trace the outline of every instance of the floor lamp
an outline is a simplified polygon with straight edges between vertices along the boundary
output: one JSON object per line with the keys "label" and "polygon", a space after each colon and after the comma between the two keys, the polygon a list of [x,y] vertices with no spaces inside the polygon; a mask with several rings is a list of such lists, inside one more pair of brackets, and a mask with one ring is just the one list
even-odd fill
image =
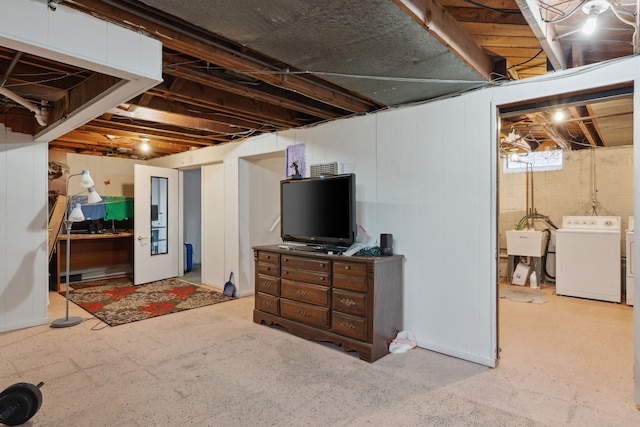
{"label": "floor lamp", "polygon": [[66,183],[66,194],[67,200],[66,205],[64,222],[67,234],[66,245],[66,317],[54,320],[51,324],[51,327],[58,328],[62,328],[74,326],[82,322],[82,317],[69,317],[69,287],[70,265],[70,241],[72,223],[82,221],[85,219],[81,209],[81,206],[78,202],[73,209],[69,212],[71,201],[69,194],[69,182],[72,177],[77,176],[81,176],[79,185],[88,190],[88,204],[101,202],[102,200],[95,190],[94,186],[94,182],[91,178],[88,170],[83,170],[81,173],[68,175]]}

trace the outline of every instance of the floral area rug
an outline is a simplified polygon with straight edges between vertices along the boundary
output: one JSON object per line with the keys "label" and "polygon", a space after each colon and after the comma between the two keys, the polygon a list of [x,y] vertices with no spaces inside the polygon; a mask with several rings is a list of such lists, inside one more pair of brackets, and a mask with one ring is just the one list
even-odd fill
{"label": "floral area rug", "polygon": [[224,295],[220,292],[175,278],[158,281],[136,286],[127,278],[114,278],[70,283],[70,300],[110,326],[115,326],[190,309],[201,307],[228,301],[234,299]]}

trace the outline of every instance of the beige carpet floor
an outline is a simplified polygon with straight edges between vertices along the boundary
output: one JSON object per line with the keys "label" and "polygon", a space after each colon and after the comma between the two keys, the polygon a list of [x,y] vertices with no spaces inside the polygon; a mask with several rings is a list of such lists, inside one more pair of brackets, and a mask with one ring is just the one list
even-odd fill
{"label": "beige carpet floor", "polygon": [[[492,369],[418,348],[403,354],[391,354],[370,365],[331,346],[305,341],[282,330],[252,323],[253,297],[246,298],[110,328],[72,304],[71,314],[85,317],[83,324],[66,329],[53,329],[46,325],[0,334],[0,390],[16,382],[43,382],[43,406],[27,426],[462,426],[639,426],[640,416],[632,397],[632,308],[624,305],[553,296],[553,287],[542,287],[548,301],[542,305],[499,299],[499,332],[502,357],[498,368]],[[51,292],[50,319],[64,316],[64,298]]]}

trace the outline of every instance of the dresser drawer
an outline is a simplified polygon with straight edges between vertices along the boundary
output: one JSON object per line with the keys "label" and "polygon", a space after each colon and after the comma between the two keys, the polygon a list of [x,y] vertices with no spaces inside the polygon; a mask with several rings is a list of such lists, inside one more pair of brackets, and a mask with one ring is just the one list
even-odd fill
{"label": "dresser drawer", "polygon": [[330,275],[328,272],[305,270],[301,270],[293,268],[283,265],[281,275],[282,278],[292,280],[313,283],[328,286],[330,285]]}
{"label": "dresser drawer", "polygon": [[258,257],[258,262],[260,262],[266,264],[270,264],[279,265],[280,263],[280,254],[273,253],[269,252],[260,251]]}
{"label": "dresser drawer", "polygon": [[367,330],[366,319],[333,311],[332,314],[332,330],[336,333],[362,341],[367,341]]}
{"label": "dresser drawer", "polygon": [[257,265],[257,272],[258,274],[274,276],[279,276],[280,274],[280,269],[279,265],[269,264],[268,264],[260,262]]}
{"label": "dresser drawer", "polygon": [[367,289],[367,277],[366,264],[362,263],[335,261],[333,268],[333,286],[337,288],[360,291],[365,292]]}
{"label": "dresser drawer", "polygon": [[293,256],[283,255],[282,258],[282,265],[283,269],[285,268],[303,270],[307,270],[329,274],[330,272],[330,261],[327,260]]}
{"label": "dresser drawer", "polygon": [[320,305],[326,307],[330,307],[330,288],[325,286],[309,284],[283,279],[281,286],[281,296],[286,298],[311,304]]}
{"label": "dresser drawer", "polygon": [[261,292],[277,296],[280,295],[280,278],[267,275],[259,274],[256,283],[256,292]]}
{"label": "dresser drawer", "polygon": [[353,292],[350,292],[337,289],[333,289],[332,298],[332,310],[359,316],[366,317],[367,313],[367,299],[366,294]]}
{"label": "dresser drawer", "polygon": [[255,300],[255,307],[259,310],[277,315],[279,315],[279,298],[265,293],[257,292]]}
{"label": "dresser drawer", "polygon": [[284,299],[280,299],[281,307],[281,316],[288,319],[316,326],[324,328],[329,328],[329,307],[322,307]]}

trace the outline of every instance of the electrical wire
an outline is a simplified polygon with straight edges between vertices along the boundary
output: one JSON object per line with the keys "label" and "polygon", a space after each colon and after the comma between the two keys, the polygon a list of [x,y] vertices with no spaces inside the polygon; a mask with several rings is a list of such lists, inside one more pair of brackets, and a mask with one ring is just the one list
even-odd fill
{"label": "electrical wire", "polygon": [[541,21],[548,24],[553,24],[557,23],[562,22],[569,18],[579,10],[581,9],[583,5],[588,1],[586,0],[582,0],[577,6],[566,15],[561,18],[555,19],[550,20],[543,17],[542,8],[539,9]]}
{"label": "electrical wire", "polygon": [[473,0],[465,0],[465,2],[472,4],[481,8],[505,14],[520,15],[523,13],[519,10],[505,9],[500,9],[491,7],[475,1]]}
{"label": "electrical wire", "polygon": [[507,69],[512,69],[526,64],[532,61],[536,58],[542,53],[544,52],[544,49],[540,49],[534,56],[523,62],[511,66]]}

